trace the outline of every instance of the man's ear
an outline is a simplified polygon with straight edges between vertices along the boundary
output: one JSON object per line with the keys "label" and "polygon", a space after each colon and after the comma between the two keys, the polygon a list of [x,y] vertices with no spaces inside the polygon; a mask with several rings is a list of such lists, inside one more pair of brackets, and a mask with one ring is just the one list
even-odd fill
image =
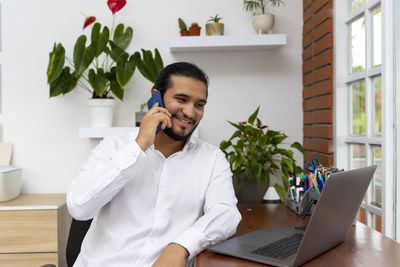
{"label": "man's ear", "polygon": [[152,96],[158,91],[158,90],[154,88],[151,90]]}

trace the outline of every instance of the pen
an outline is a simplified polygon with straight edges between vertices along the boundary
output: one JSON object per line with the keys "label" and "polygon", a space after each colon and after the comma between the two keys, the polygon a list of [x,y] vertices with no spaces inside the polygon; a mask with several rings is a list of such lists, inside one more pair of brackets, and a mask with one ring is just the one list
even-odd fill
{"label": "pen", "polygon": [[320,195],[320,192],[316,183],[314,179],[312,179],[312,182],[314,185],[315,190],[317,191],[318,195]]}

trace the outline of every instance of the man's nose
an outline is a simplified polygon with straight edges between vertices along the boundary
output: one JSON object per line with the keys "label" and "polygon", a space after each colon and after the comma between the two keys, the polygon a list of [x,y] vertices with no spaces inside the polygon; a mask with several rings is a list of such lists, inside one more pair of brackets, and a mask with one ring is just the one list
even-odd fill
{"label": "man's nose", "polygon": [[186,117],[194,120],[195,118],[195,109],[193,104],[189,103],[188,104],[184,106],[183,111],[183,113]]}

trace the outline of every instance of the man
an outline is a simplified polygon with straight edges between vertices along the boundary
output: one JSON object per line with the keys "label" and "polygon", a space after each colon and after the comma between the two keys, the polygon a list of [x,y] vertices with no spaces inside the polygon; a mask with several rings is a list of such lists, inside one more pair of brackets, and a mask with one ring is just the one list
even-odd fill
{"label": "man", "polygon": [[[202,118],[208,94],[208,81],[206,76],[196,65],[181,62],[169,65],[160,72],[152,90],[153,94],[160,89],[165,109],[156,105],[148,111],[142,120],[139,132],[136,138],[131,134],[107,137],[92,151],[87,163],[82,166],[76,178],[72,181],[67,194],[67,203],[70,214],[76,219],[83,220],[94,218],[91,226],[82,244],[81,251],[74,265],[80,267],[109,266],[175,266],[184,267],[187,263],[194,264],[195,256],[209,245],[222,241],[234,234],[241,217],[236,207],[237,200],[234,195],[229,165],[222,152],[217,148],[192,135]],[[163,130],[155,134],[160,122]]]}

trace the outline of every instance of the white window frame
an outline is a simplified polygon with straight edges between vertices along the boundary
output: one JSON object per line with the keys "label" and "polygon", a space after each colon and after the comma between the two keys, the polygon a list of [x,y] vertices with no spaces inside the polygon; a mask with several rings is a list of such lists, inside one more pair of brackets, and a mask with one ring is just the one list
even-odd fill
{"label": "white window frame", "polygon": [[[382,172],[383,176],[382,187],[382,209],[370,205],[373,188],[369,188],[367,194],[367,203],[361,204],[368,214],[367,219],[368,225],[372,226],[372,214],[376,214],[382,217],[382,233],[394,239],[396,233],[395,222],[394,194],[395,190],[394,164],[395,160],[394,147],[394,89],[394,80],[393,76],[394,62],[393,58],[394,54],[393,40],[394,30],[393,26],[394,22],[394,0],[365,0],[365,4],[360,8],[349,13],[350,0],[335,0],[334,5],[334,89],[335,100],[334,115],[335,165],[341,168],[348,169],[350,165],[349,152],[349,144],[358,144],[365,145],[367,165],[371,165],[373,156],[371,152],[370,145],[382,145]],[[351,52],[349,47],[350,41],[349,24],[361,15],[365,15],[366,25],[366,60],[365,71],[349,74]],[[351,108],[349,88],[350,84],[361,80],[365,80],[366,114],[367,119],[366,124],[367,136],[350,136],[350,123]],[[372,64],[372,10],[380,5],[382,9],[382,63],[380,67],[371,68]],[[373,105],[373,82],[372,78],[381,75],[382,79],[382,137],[370,136],[373,130],[372,115]]]}

